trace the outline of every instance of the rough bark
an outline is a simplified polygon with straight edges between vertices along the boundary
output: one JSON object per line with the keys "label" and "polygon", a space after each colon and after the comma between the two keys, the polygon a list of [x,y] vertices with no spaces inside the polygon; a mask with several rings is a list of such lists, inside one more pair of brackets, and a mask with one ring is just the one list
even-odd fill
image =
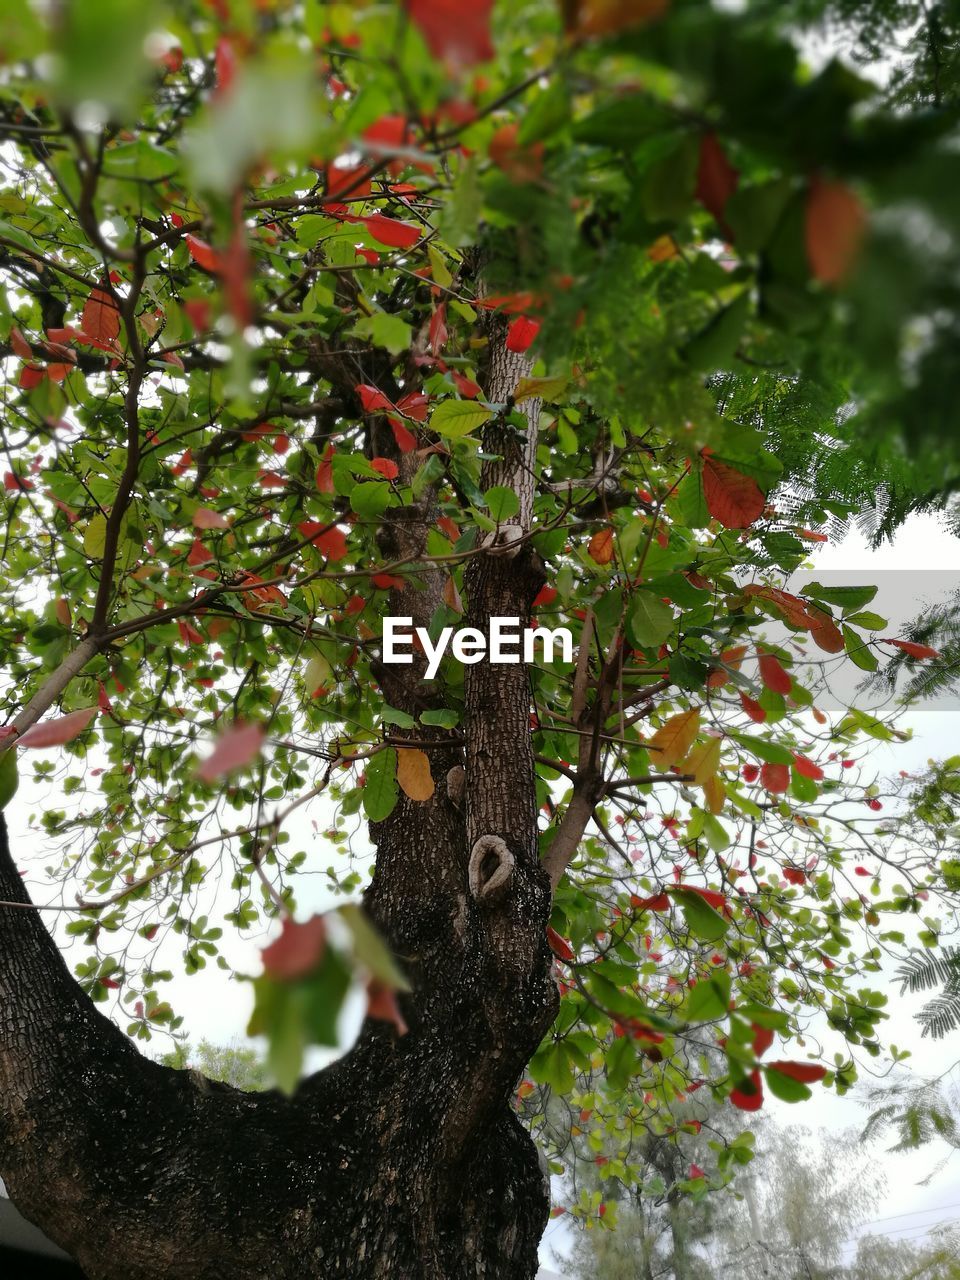
{"label": "rough bark", "polygon": [[[550,911],[550,882],[539,864],[528,677],[523,665],[491,667],[485,663],[467,669],[465,738],[430,753],[436,792],[427,803],[402,798],[391,816],[371,830],[378,856],[366,906],[405,967],[413,987],[402,1008],[411,1031],[399,1040],[385,1023],[368,1022],[355,1048],[340,1061],[304,1082],[291,1099],[274,1092],[250,1095],[149,1061],[80,991],[36,911],[0,907],[0,1173],[16,1206],[81,1263],[91,1280],[347,1277],[400,1280],[531,1280],[549,1205],[548,1186],[534,1145],[509,1105],[519,1076],[553,1018],[558,1000],[544,931]],[[491,614],[526,618],[542,577],[536,557],[521,543],[477,557],[468,575],[469,623],[485,628]],[[530,526],[536,405],[526,439],[491,431],[486,448],[501,455],[495,483],[515,483],[521,498],[521,532]],[[396,593],[395,608],[425,625],[443,582],[437,574]],[[0,901],[30,901],[10,855],[0,817]],[[525,366],[501,352],[492,363],[488,398],[505,399]],[[386,535],[413,552],[432,518],[425,506],[389,527]],[[387,691],[394,706],[415,705],[425,696],[416,668],[399,668],[410,675]],[[466,767],[463,799],[448,796],[445,780],[458,767]]]}

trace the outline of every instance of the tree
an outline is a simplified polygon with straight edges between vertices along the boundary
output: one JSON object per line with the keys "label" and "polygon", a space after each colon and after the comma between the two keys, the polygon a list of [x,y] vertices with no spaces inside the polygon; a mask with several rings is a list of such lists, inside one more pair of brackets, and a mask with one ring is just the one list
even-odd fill
{"label": "tree", "polygon": [[[86,952],[70,971],[13,861],[30,851],[0,832],[0,1170],[14,1202],[96,1277],[531,1276],[550,1201],[539,1156],[510,1099],[524,1068],[559,1096],[591,1062],[656,1132],[680,1096],[700,1086],[750,1112],[768,1090],[794,1102],[855,1079],[854,1052],[879,1053],[883,997],[869,988],[884,916],[908,913],[937,928],[936,900],[952,893],[935,863],[901,857],[892,884],[868,834],[881,823],[876,787],[843,769],[864,744],[900,732],[855,707],[832,720],[815,705],[821,664],[847,658],[868,672],[895,648],[922,662],[937,655],[884,634],[868,586],[784,588],[824,526],[885,495],[887,525],[956,483],[955,94],[930,50],[910,84],[939,76],[933,100],[915,88],[893,101],[838,62],[807,75],[784,7],[642,0],[353,6],[279,0],[115,0],[41,8],[19,0],[4,6],[0,220],[4,367],[0,806],[9,806],[34,748],[59,752],[33,768],[65,797],[38,824],[70,939]],[[142,1058],[132,1042],[178,1024],[155,955],[164,936],[181,942],[186,973],[217,959],[223,928],[280,924],[264,955],[251,1030],[266,1035],[278,1091],[245,1093]],[[512,662],[436,646],[461,622],[488,638],[494,618],[568,627],[573,649]],[[330,885],[349,894],[363,882],[349,854],[361,810],[377,853],[362,905],[298,919],[297,874],[330,861]],[[366,988],[369,1017],[347,1056],[297,1085],[305,1046],[335,1041],[336,1014],[353,981]],[[381,644],[386,616],[418,629],[404,665]],[[811,1057],[798,1037],[818,1010],[830,1026],[832,1057]],[[297,849],[286,820],[313,803],[325,834]]]}

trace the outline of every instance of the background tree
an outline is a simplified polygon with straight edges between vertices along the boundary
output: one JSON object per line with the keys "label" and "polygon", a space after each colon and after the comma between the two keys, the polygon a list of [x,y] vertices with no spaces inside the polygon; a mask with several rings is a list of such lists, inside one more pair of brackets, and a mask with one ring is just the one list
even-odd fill
{"label": "background tree", "polygon": [[[885,494],[885,528],[956,481],[956,110],[950,94],[888,96],[836,61],[809,74],[783,6],[600,0],[354,6],[272,0],[70,3],[45,10],[14,0],[2,16],[3,530],[0,804],[26,825],[14,793],[34,748],[59,750],[32,772],[59,797],[35,823],[75,962],[71,974],[36,905],[0,832],[0,1172],[16,1204],[94,1276],[532,1276],[549,1197],[537,1151],[509,1102],[524,1069],[553,1096],[572,1096],[576,1070],[602,1071],[605,1096],[632,1099],[633,1125],[663,1136],[676,1103],[698,1087],[751,1113],[769,1092],[801,1102],[816,1084],[847,1090],[860,1052],[878,1055],[884,998],[868,985],[893,916],[919,917],[932,937],[954,888],[922,850],[884,855],[878,789],[843,768],[869,742],[899,732],[857,707],[832,718],[816,706],[824,665],[848,659],[868,672],[895,649],[927,662],[935,650],[886,634],[869,585],[784,587],[825,526]],[[141,1057],[130,1040],[177,1027],[157,949],[176,942],[187,974],[218,959],[222,932],[277,922],[252,1015],[282,1092],[220,1088]],[[444,627],[532,616],[575,633],[574,661],[444,662],[432,680],[424,651]],[[325,917],[297,913],[297,873],[328,864],[331,889],[352,894],[363,882],[350,853],[363,819],[377,854],[364,897]],[[335,1041],[337,1011],[354,980],[366,990],[369,1018],[347,1057],[298,1084],[305,1046]],[[409,666],[383,662],[384,616],[409,617],[423,634]],[[292,837],[287,820],[323,796],[317,838]],[[830,1043],[800,1038],[818,1015]]]}

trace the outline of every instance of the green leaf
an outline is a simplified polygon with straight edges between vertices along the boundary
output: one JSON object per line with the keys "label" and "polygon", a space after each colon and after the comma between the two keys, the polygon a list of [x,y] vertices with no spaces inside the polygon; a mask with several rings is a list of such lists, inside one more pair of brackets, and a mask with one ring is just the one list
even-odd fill
{"label": "green leaf", "polygon": [[731,991],[731,979],[727,972],[718,970],[698,982],[689,992],[683,1011],[684,1017],[691,1022],[706,1022],[724,1017],[728,1014]]}
{"label": "green leaf", "polygon": [[382,347],[394,355],[399,355],[410,347],[412,339],[412,330],[410,325],[399,317],[376,311],[373,315],[363,317],[354,324],[352,332],[355,336],[369,340],[376,346]]}
{"label": "green leaf", "polygon": [[90,521],[84,533],[83,542],[84,551],[90,559],[100,559],[103,555],[106,541],[107,521],[103,515],[97,514]]}
{"label": "green leaf", "polygon": [[356,514],[366,519],[376,519],[385,511],[390,502],[391,496],[390,485],[382,481],[378,482],[357,483],[350,491],[350,505]]}
{"label": "green leaf", "polygon": [[788,1103],[793,1103],[809,1099],[812,1095],[811,1091],[807,1085],[788,1076],[772,1067],[766,1067],[764,1073],[768,1087],[775,1096]]}
{"label": "green leaf", "polygon": [[673,632],[676,624],[672,609],[659,598],[647,591],[639,590],[628,616],[628,634],[631,641],[636,647],[651,648],[659,648]]}
{"label": "green leaf", "polygon": [[413,728],[416,723],[415,719],[407,713],[392,707],[384,703],[380,710],[380,715],[381,719],[384,724],[392,724],[402,728]]}
{"label": "green leaf", "polygon": [[486,491],[484,495],[491,517],[498,522],[507,521],[518,514],[520,507],[518,495],[513,489],[503,486],[494,486]]}
{"label": "green leaf", "polygon": [[14,749],[8,749],[0,753],[0,812],[4,809],[16,793],[19,785],[19,779],[16,753]]}
{"label": "green leaf", "polygon": [[875,613],[868,611],[862,611],[846,616],[845,620],[848,625],[872,631],[885,629],[888,625],[887,620]]}
{"label": "green leaf", "polygon": [[338,908],[338,913],[349,929],[352,939],[355,959],[371,974],[394,990],[409,991],[410,986],[386,943],[365,912],[359,904],[349,903]]}
{"label": "green leaf", "polygon": [[420,718],[421,724],[445,728],[454,728],[459,722],[459,712],[449,709],[438,709],[421,712]]}
{"label": "green leaf", "polygon": [[717,941],[727,932],[730,922],[712,907],[698,894],[679,886],[674,889],[673,893],[680,905],[690,932],[702,940],[712,943]]}
{"label": "green leaf", "polygon": [[843,614],[861,609],[873,600],[879,589],[875,586],[842,586],[826,587],[814,580],[805,587],[804,594],[813,599],[836,605],[841,608]]}
{"label": "green leaf", "polygon": [[876,671],[879,666],[879,662],[873,650],[848,625],[842,625],[842,632],[847,654],[857,667],[870,672]]}
{"label": "green leaf", "polygon": [[449,399],[440,403],[434,411],[430,419],[430,428],[439,434],[453,438],[461,438],[490,419],[493,415],[493,410],[474,401],[466,401]]}
{"label": "green leaf", "polygon": [[365,772],[366,780],[363,790],[363,805],[364,811],[369,820],[376,822],[382,821],[390,815],[398,801],[398,786],[396,778],[397,757],[395,748],[387,748],[378,752],[367,761]]}
{"label": "green leaf", "polygon": [[728,736],[766,763],[792,765],[794,757],[793,752],[779,744],[751,735],[731,731]]}
{"label": "green leaf", "polygon": [[604,1067],[609,1087],[616,1093],[622,1093],[626,1088],[634,1072],[637,1062],[636,1044],[628,1034],[613,1040],[605,1054]]}

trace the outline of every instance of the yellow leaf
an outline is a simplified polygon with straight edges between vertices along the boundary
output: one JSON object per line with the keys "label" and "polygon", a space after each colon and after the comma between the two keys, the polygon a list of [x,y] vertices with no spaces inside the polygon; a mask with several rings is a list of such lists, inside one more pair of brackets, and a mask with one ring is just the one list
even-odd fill
{"label": "yellow leaf", "polygon": [[726,796],[724,782],[714,774],[703,783],[704,794],[710,813],[716,815],[722,811]]}
{"label": "yellow leaf", "polygon": [[514,392],[513,400],[517,403],[534,397],[549,401],[553,400],[566,389],[569,379],[565,376],[554,376],[550,377],[525,377],[520,379]]}
{"label": "yellow leaf", "polygon": [[680,768],[683,773],[691,775],[695,784],[704,788],[709,778],[715,776],[718,770],[720,761],[721,743],[718,738],[708,738],[705,742],[697,745],[691,752]]}
{"label": "yellow leaf", "polygon": [[400,748],[397,753],[397,782],[407,796],[416,801],[425,801],[431,798],[434,793],[434,784],[427,755],[421,750]]}
{"label": "yellow leaf", "polygon": [[669,718],[656,732],[647,745],[652,754],[653,762],[660,771],[664,772],[669,770],[687,755],[698,733],[700,720],[700,709],[694,708]]}
{"label": "yellow leaf", "polygon": [[84,534],[83,545],[86,555],[93,560],[102,558],[105,546],[107,523],[106,518],[102,515],[98,514],[91,519]]}
{"label": "yellow leaf", "polygon": [[316,694],[318,690],[326,685],[331,674],[330,664],[322,655],[316,655],[309,660],[304,671],[304,681],[307,693],[312,697]]}
{"label": "yellow leaf", "polygon": [[662,262],[677,256],[679,251],[675,242],[670,235],[665,234],[656,239],[647,250],[647,257],[654,262]]}
{"label": "yellow leaf", "polygon": [[453,277],[443,257],[435,246],[431,242],[427,249],[433,279],[436,284],[444,288],[449,287],[453,281]]}

